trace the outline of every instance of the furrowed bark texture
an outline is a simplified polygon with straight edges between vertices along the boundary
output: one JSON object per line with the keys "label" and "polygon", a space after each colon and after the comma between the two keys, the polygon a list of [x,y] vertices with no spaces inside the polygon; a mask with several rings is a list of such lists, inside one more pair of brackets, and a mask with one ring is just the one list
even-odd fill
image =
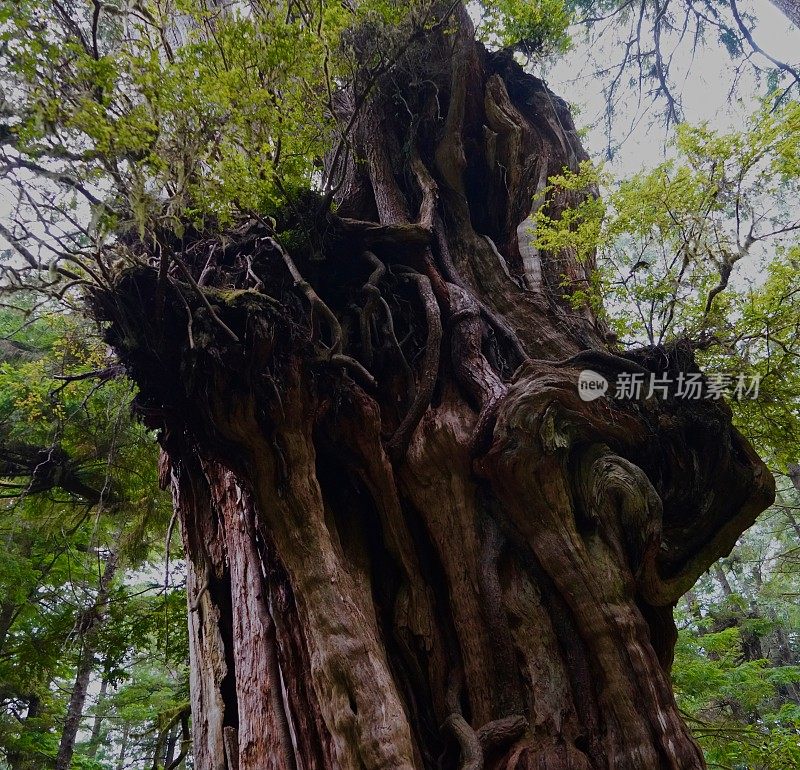
{"label": "furrowed bark texture", "polygon": [[[676,601],[772,500],[772,480],[718,401],[579,399],[577,374],[590,367],[614,384],[620,373],[696,371],[689,352],[654,348],[623,355],[609,347],[601,322],[568,300],[592,270],[569,253],[539,254],[530,246],[525,223],[549,176],[585,158],[565,104],[504,54],[484,51],[461,10],[452,22],[416,43],[374,90],[354,121],[353,146],[327,165],[338,185],[336,214],[323,215],[305,241],[254,220],[220,236],[199,233],[176,246],[183,269],[161,283],[154,269],[139,267],[120,272],[114,292],[95,297],[98,314],[110,321],[110,339],[140,387],[139,410],[162,433],[164,482],[171,484],[189,565],[194,761],[199,770],[283,768],[535,768],[580,770],[703,767],[701,754],[678,715],[668,680],[675,636],[671,612]],[[571,203],[566,193],[548,192],[554,212]],[[355,100],[341,97],[344,124]]]}

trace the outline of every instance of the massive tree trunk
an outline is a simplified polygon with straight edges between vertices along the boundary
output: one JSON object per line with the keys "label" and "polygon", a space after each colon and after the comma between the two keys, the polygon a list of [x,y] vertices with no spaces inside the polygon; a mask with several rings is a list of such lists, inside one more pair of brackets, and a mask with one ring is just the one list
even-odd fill
{"label": "massive tree trunk", "polygon": [[[592,367],[613,384],[620,373],[673,373],[695,368],[690,354],[679,348],[617,353],[592,311],[571,301],[592,270],[569,253],[539,254],[526,242],[526,220],[548,177],[585,158],[565,103],[503,53],[489,53],[475,40],[467,14],[458,8],[455,19],[414,42],[364,102],[342,95],[340,120],[354,126],[352,146],[332,154],[327,166],[337,185],[335,214],[327,213],[314,196],[294,206],[308,217],[273,224],[254,219],[224,234],[189,234],[176,246],[175,281],[164,282],[151,267],[121,271],[114,292],[96,295],[97,312],[110,322],[109,337],[140,386],[139,410],[161,433],[164,481],[172,487],[188,560],[195,768],[200,770],[286,768],[697,768],[703,757],[677,713],[668,678],[675,636],[671,612],[676,601],[772,500],[771,475],[732,425],[728,408],[719,401],[582,399],[576,386],[580,370]],[[546,194],[555,213],[572,201],[557,190]]]}

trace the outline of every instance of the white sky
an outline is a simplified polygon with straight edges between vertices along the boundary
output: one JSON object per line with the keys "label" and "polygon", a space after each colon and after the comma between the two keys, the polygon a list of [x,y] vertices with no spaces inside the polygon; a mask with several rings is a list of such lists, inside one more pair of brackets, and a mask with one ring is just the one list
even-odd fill
{"label": "white sky", "polygon": [[[732,63],[727,51],[712,32],[690,60],[690,40],[684,41],[682,51],[675,57],[673,68],[675,91],[683,99],[684,119],[692,124],[707,120],[712,127],[724,130],[740,128],[745,118],[757,109],[759,96],[765,89],[758,86],[750,68],[746,68],[733,101],[728,96],[732,81]],[[579,108],[575,124],[589,131],[583,140],[588,152],[595,158],[604,158],[606,140],[602,118],[605,102],[602,92],[602,83],[591,77],[591,65],[586,63],[589,51],[577,31],[574,49],[545,72],[544,76],[552,90]],[[755,41],[777,59],[794,65],[800,57],[800,32],[767,0],[739,0],[740,14],[751,13],[759,20],[753,31]],[[659,163],[663,158],[666,133],[654,114],[650,120],[644,119],[615,155],[613,169],[616,174],[627,174]],[[592,51],[596,60],[608,67],[620,52],[612,35],[606,35]],[[635,115],[634,95],[629,89],[631,105],[627,115],[617,125],[623,129],[629,127]],[[762,64],[769,64],[757,54],[754,58]]]}

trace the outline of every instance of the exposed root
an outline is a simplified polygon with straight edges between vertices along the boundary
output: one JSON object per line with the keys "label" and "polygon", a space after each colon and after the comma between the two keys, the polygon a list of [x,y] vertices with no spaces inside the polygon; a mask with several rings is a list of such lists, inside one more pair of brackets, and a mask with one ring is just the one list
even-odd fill
{"label": "exposed root", "polygon": [[344,218],[332,217],[336,229],[344,236],[353,237],[363,248],[373,248],[382,246],[418,248],[428,245],[432,242],[433,236],[430,230],[422,224],[408,223],[381,223]]}
{"label": "exposed root", "polygon": [[413,372],[404,354],[395,332],[393,318],[391,310],[388,304],[384,298],[380,296],[379,305],[384,309],[384,331],[400,362],[406,382],[408,383],[406,403],[410,405],[414,400],[416,393],[416,384],[414,379]]}
{"label": "exposed root", "polygon": [[459,770],[482,770],[484,763],[483,751],[477,734],[460,713],[451,713],[445,720],[444,725],[451,733],[459,744],[461,752]]}
{"label": "exposed root", "polygon": [[460,747],[460,755],[459,770],[483,770],[483,752],[477,734],[464,718],[461,711],[460,700],[463,684],[463,672],[460,665],[450,670],[445,698],[445,705],[449,712],[442,726],[454,736]]}
{"label": "exposed root", "polygon": [[468,292],[453,284],[448,284],[452,305],[452,314],[450,319],[452,332],[452,346],[451,357],[456,379],[479,409],[503,395],[506,389],[500,378],[491,366],[482,351],[482,325],[477,304]]}
{"label": "exposed root", "polygon": [[514,714],[489,722],[476,731],[471,726],[462,715],[459,700],[463,682],[463,676],[460,668],[451,670],[446,696],[446,706],[450,712],[442,725],[451,733],[458,743],[460,748],[459,770],[482,770],[486,754],[503,749],[521,736],[528,727],[528,721],[522,715]]}
{"label": "exposed root", "polygon": [[428,278],[419,273],[402,273],[404,279],[416,283],[424,307],[428,330],[424,358],[416,396],[408,412],[388,443],[387,450],[392,459],[398,460],[404,456],[413,432],[430,404],[438,376],[442,335],[441,315]]}
{"label": "exposed root", "polygon": [[557,366],[573,367],[582,366],[586,367],[593,366],[603,371],[639,373],[649,375],[652,371],[633,360],[602,350],[585,350],[562,361],[556,362]]}
{"label": "exposed root", "polygon": [[202,288],[198,285],[185,263],[175,255],[173,258],[189,282],[193,289],[194,289],[214,320],[233,341],[239,343],[239,338],[218,315]]}
{"label": "exposed root", "polygon": [[329,327],[331,336],[330,346],[328,347],[329,357],[341,352],[342,342],[342,333],[341,326],[336,316],[326,303],[322,300],[310,284],[305,280],[291,257],[280,244],[277,240],[267,236],[266,240],[270,245],[282,258],[294,282],[295,287],[301,290],[312,306],[312,311],[318,312],[324,319]]}
{"label": "exposed root", "polygon": [[355,374],[358,380],[372,388],[376,387],[376,381],[366,368],[355,359],[349,356],[338,353],[330,355],[327,359],[320,359],[320,363],[329,363],[333,365],[339,365],[348,369]]}
{"label": "exposed root", "polygon": [[487,723],[477,731],[477,737],[484,754],[503,749],[521,737],[528,727],[528,721],[523,716],[516,714]]}
{"label": "exposed root", "polygon": [[437,215],[435,229],[438,255],[444,277],[451,284],[455,285],[468,294],[477,305],[481,314],[494,331],[498,338],[504,342],[513,354],[514,358],[514,368],[529,358],[517,335],[505,321],[483,301],[477,298],[458,271],[453,262],[443,224]]}
{"label": "exposed root", "polygon": [[364,359],[367,367],[371,366],[373,357],[371,338],[371,327],[374,314],[381,298],[379,283],[385,277],[387,270],[385,266],[373,252],[365,251],[362,256],[374,268],[361,290],[367,297],[363,310],[360,315],[360,324]]}

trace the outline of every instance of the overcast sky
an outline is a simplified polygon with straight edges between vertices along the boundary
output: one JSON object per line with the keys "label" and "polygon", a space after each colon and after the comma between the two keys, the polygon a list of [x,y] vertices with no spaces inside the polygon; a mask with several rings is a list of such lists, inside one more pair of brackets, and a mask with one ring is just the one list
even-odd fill
{"label": "overcast sky", "polygon": [[[674,57],[672,70],[676,93],[682,97],[685,121],[693,123],[707,121],[713,126],[723,129],[735,128],[758,107],[759,94],[764,94],[764,86],[759,87],[750,67],[744,70],[733,100],[728,99],[733,80],[731,60],[725,48],[712,33],[707,36],[705,43],[692,57],[689,42],[685,41]],[[602,92],[603,83],[591,76],[593,66],[587,63],[587,56],[593,55],[596,61],[608,67],[619,54],[619,41],[610,34],[603,36],[590,52],[577,31],[573,50],[543,73],[551,89],[578,107],[577,126],[589,129],[583,143],[593,157],[604,158],[607,144],[602,118],[606,102]],[[793,64],[800,58],[800,32],[767,0],[738,0],[740,13],[751,13],[759,20],[752,33],[755,41],[777,59]],[[662,159],[667,135],[651,105],[649,116],[644,118],[615,155],[613,166],[616,174],[626,174],[659,163]],[[617,134],[621,136],[636,118],[635,93],[628,89],[627,109],[620,111]],[[768,64],[762,57],[756,56],[757,62]]]}

